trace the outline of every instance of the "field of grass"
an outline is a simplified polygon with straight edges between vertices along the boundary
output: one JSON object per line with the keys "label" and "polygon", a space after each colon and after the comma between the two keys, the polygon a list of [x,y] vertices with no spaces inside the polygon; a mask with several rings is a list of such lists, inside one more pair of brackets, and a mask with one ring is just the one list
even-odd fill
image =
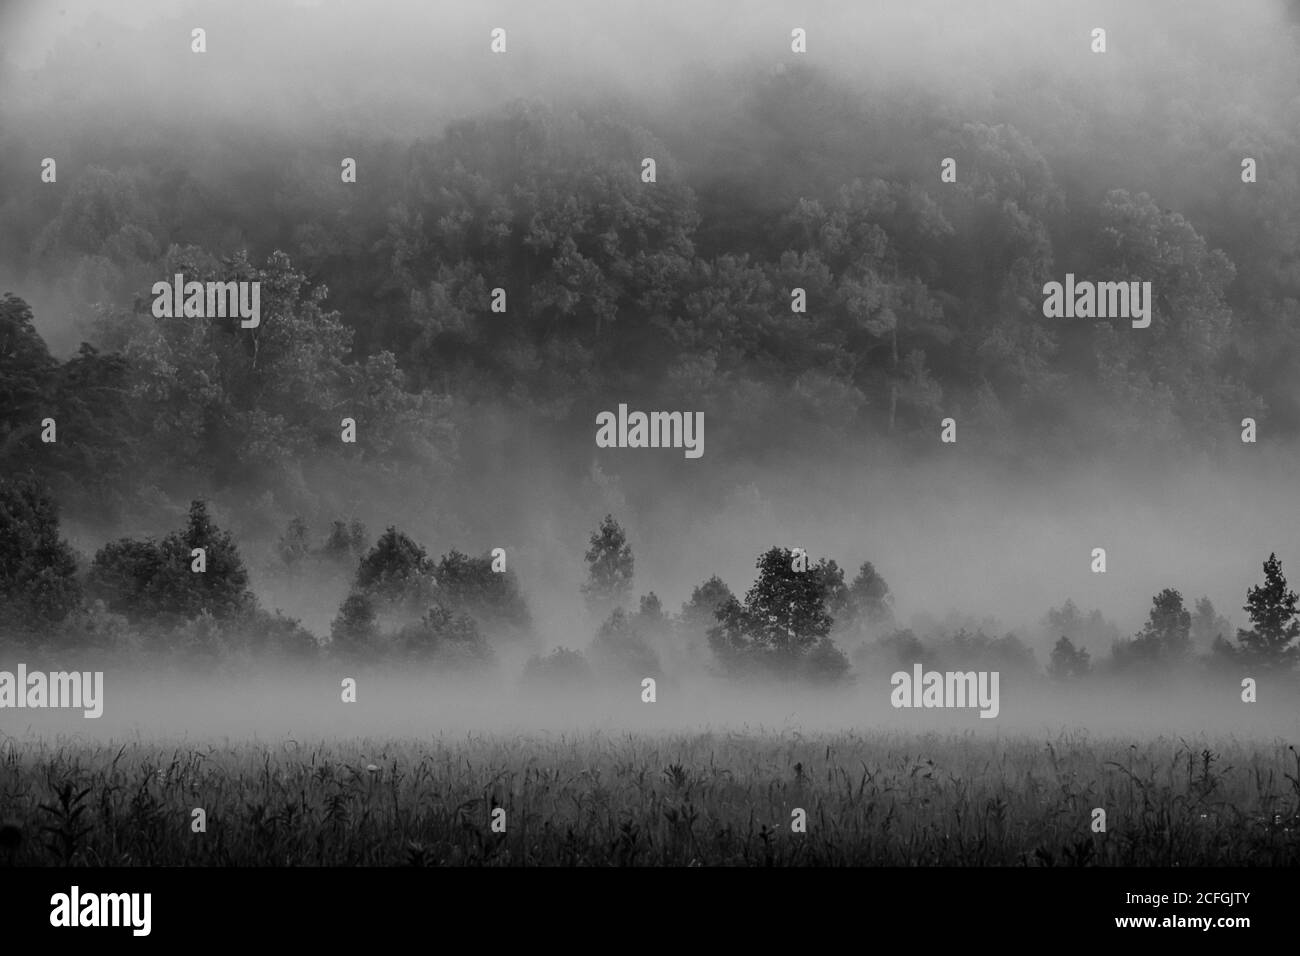
{"label": "field of grass", "polygon": [[[1145,742],[1065,734],[1053,739],[981,738],[971,734],[831,734],[785,734],[463,736],[455,738],[168,747],[140,741],[117,745],[0,740],[0,864],[31,865],[1030,865],[1295,865],[1300,862],[1300,754],[1286,742],[1162,738]],[[489,821],[494,807],[505,808],[506,833],[493,833]],[[807,833],[790,832],[793,809],[807,811]],[[1106,833],[1091,832],[1092,810],[1106,809]],[[193,809],[206,810],[207,832],[192,833]]]}

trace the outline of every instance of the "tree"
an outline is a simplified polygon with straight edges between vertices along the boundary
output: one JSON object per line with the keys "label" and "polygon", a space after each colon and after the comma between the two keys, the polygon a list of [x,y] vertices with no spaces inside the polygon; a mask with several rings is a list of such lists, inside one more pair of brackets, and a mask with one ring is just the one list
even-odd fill
{"label": "tree", "polygon": [[[122,614],[134,621],[194,619],[206,613],[219,622],[228,621],[256,609],[256,601],[248,586],[249,575],[230,534],[214,525],[202,500],[192,501],[185,530],[168,534],[161,542],[125,539],[108,543],[95,554],[88,579],[88,589],[93,597],[104,600],[109,610]],[[204,571],[193,571],[194,549],[204,550]]]}
{"label": "tree", "polygon": [[635,627],[650,641],[655,644],[660,644],[673,633],[673,625],[663,611],[662,602],[653,591],[639,598],[639,610],[633,619]]}
{"label": "tree", "polygon": [[424,549],[393,526],[389,526],[373,547],[359,563],[353,588],[381,601],[396,605],[425,605],[432,597],[434,587],[433,566]]}
{"label": "tree", "polygon": [[81,602],[81,589],[76,577],[77,563],[73,550],[59,536],[59,522],[57,506],[34,476],[0,478],[0,622],[10,627],[41,628],[64,620]]}
{"label": "tree", "polygon": [[1154,656],[1167,659],[1175,659],[1185,656],[1190,649],[1191,614],[1184,607],[1181,593],[1173,589],[1165,589],[1153,598],[1153,606],[1138,640],[1147,642],[1154,650]]}
{"label": "tree", "polygon": [[305,520],[300,517],[294,517],[290,521],[284,533],[278,541],[276,547],[277,552],[284,564],[291,567],[297,565],[310,551],[310,546],[308,541],[309,529]]}
{"label": "tree", "polygon": [[320,552],[327,558],[342,563],[355,561],[365,554],[367,549],[365,524],[355,519],[349,523],[339,520],[332,521],[329,535]]}
{"label": "tree", "polygon": [[77,354],[59,367],[55,378],[54,408],[50,412],[60,426],[58,443],[48,448],[53,453],[49,466],[62,498],[74,503],[81,522],[101,526],[117,522],[125,511],[138,512],[141,498],[137,480],[143,468],[141,435],[149,429],[131,396],[131,365],[126,357],[116,354],[102,354],[83,341]]}
{"label": "tree", "polygon": [[[249,575],[230,533],[217,527],[209,515],[205,501],[195,500],[190,504],[186,530],[169,534],[161,543],[162,570],[156,584],[160,593],[163,610],[189,619],[206,611],[219,621],[229,620],[257,606],[249,586]],[[195,549],[203,549],[205,570],[201,572],[192,571]]]}
{"label": "tree", "polygon": [[1090,655],[1085,648],[1076,648],[1069,638],[1063,635],[1059,639],[1053,649],[1048,667],[1048,675],[1056,680],[1063,681],[1085,676],[1090,670]]}
{"label": "tree", "polygon": [[1227,619],[1218,613],[1210,599],[1203,596],[1196,602],[1191,624],[1191,638],[1194,646],[1204,650],[1212,647],[1216,639],[1230,633],[1230,625]]}
{"label": "tree", "polygon": [[42,417],[52,392],[56,363],[34,326],[31,307],[23,300],[7,292],[0,301],[0,462],[10,467],[17,461],[21,442],[38,434]]}
{"label": "tree", "polygon": [[1274,552],[1264,563],[1265,581],[1263,585],[1249,587],[1245,609],[1253,625],[1251,630],[1238,630],[1238,640],[1248,659],[1273,669],[1284,669],[1292,666],[1300,652],[1292,643],[1300,634],[1300,619],[1297,615],[1297,594],[1289,589],[1279,561]]}
{"label": "tree", "polygon": [[608,618],[602,623],[590,648],[591,661],[601,670],[612,676],[647,677],[658,677],[662,674],[658,656],[647,641],[638,619],[619,606],[613,610]]}
{"label": "tree", "polygon": [[405,626],[397,633],[395,643],[400,649],[417,660],[432,661],[455,668],[489,664],[493,659],[492,651],[471,617],[435,603],[426,612],[419,622]]}
{"label": "tree", "polygon": [[1108,647],[1121,640],[1121,633],[1115,624],[1105,619],[1099,610],[1094,609],[1085,615],[1072,599],[1068,598],[1061,607],[1049,609],[1038,627],[1048,639],[1064,636],[1076,647]]}
{"label": "tree", "polygon": [[160,611],[150,585],[161,574],[162,558],[158,546],[154,541],[122,538],[105,544],[94,555],[87,580],[87,589],[89,597],[102,602],[110,612],[123,615],[134,623],[156,616]]}
{"label": "tree", "polygon": [[850,625],[855,624],[875,632],[893,625],[893,599],[886,582],[876,570],[871,562],[867,561],[862,564],[848,591],[845,613],[841,623]]}
{"label": "tree", "polygon": [[714,575],[693,589],[689,600],[683,604],[679,616],[679,626],[683,633],[689,636],[700,638],[704,637],[709,629],[717,623],[717,612],[729,600],[734,598],[733,592],[718,576]]}
{"label": "tree", "polygon": [[366,594],[361,592],[353,592],[343,602],[336,617],[331,625],[331,651],[344,655],[355,655],[374,644],[378,634],[374,601]]}
{"label": "tree", "polygon": [[492,568],[493,560],[490,556],[471,557],[453,549],[433,569],[439,603],[448,608],[468,615],[490,633],[517,638],[524,636],[530,627],[530,614],[513,571],[494,572]]}
{"label": "tree", "polygon": [[744,667],[755,664],[778,673],[790,674],[796,671],[801,660],[824,638],[828,639],[833,621],[826,605],[837,583],[842,584],[842,573],[825,559],[803,571],[795,570],[794,554],[790,549],[775,547],[760,556],[756,564],[760,574],[742,604],[733,597],[716,612],[718,622],[708,633],[709,644],[723,665]]}
{"label": "tree", "polygon": [[604,617],[610,611],[625,604],[631,592],[634,562],[632,551],[626,540],[625,532],[611,515],[606,515],[599,527],[590,537],[590,547],[584,556],[588,566],[588,580],[582,587],[582,592],[590,610],[599,617]]}

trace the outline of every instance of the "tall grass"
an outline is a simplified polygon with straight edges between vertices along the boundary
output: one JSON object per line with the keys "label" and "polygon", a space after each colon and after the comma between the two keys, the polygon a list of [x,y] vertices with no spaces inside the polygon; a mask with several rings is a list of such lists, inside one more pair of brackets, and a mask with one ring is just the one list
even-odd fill
{"label": "tall grass", "polygon": [[[1048,740],[951,734],[854,733],[815,735],[728,732],[665,736],[585,734],[235,744],[171,747],[143,740],[108,746],[71,742],[0,742],[0,862],[21,865],[898,865],[1048,866],[1073,865],[1294,865],[1300,862],[1300,754],[1284,741],[1261,744],[1234,739],[1093,739],[1079,732]],[[506,809],[506,833],[492,833],[490,815],[497,806]],[[790,832],[794,808],[807,811],[807,833]],[[206,810],[207,833],[191,832],[192,809]],[[1092,832],[1092,810],[1106,809],[1106,832]]]}

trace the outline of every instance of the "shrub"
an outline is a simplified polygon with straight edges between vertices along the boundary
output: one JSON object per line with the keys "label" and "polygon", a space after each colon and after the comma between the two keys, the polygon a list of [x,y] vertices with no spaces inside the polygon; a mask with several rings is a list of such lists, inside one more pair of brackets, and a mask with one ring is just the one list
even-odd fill
{"label": "shrub", "polygon": [[494,658],[491,649],[482,636],[474,620],[467,615],[456,612],[436,603],[429,608],[419,622],[400,628],[394,640],[395,647],[413,659],[427,661],[436,661],[452,667],[479,666],[491,663]]}
{"label": "shrub", "polygon": [[545,656],[535,655],[528,660],[522,675],[522,683],[525,687],[536,690],[572,691],[591,686],[593,678],[592,670],[582,652],[560,647]]}

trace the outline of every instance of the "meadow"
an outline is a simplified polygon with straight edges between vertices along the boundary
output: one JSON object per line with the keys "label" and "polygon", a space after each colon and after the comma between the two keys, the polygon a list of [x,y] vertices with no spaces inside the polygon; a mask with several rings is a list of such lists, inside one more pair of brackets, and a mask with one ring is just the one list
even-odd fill
{"label": "meadow", "polygon": [[[972,732],[869,732],[821,733],[732,731],[686,733],[607,732],[454,734],[324,741],[122,742],[0,736],[0,865],[539,866],[799,866],[803,865],[962,866],[1284,866],[1300,864],[1300,756],[1292,742],[1206,736],[1133,739],[1067,731],[1048,737],[979,735]],[[792,833],[792,810],[806,810],[806,833]],[[505,809],[505,833],[493,832],[490,823],[495,808]],[[1092,831],[1094,807],[1106,810],[1106,832]],[[196,807],[206,813],[206,832],[193,832]]]}

